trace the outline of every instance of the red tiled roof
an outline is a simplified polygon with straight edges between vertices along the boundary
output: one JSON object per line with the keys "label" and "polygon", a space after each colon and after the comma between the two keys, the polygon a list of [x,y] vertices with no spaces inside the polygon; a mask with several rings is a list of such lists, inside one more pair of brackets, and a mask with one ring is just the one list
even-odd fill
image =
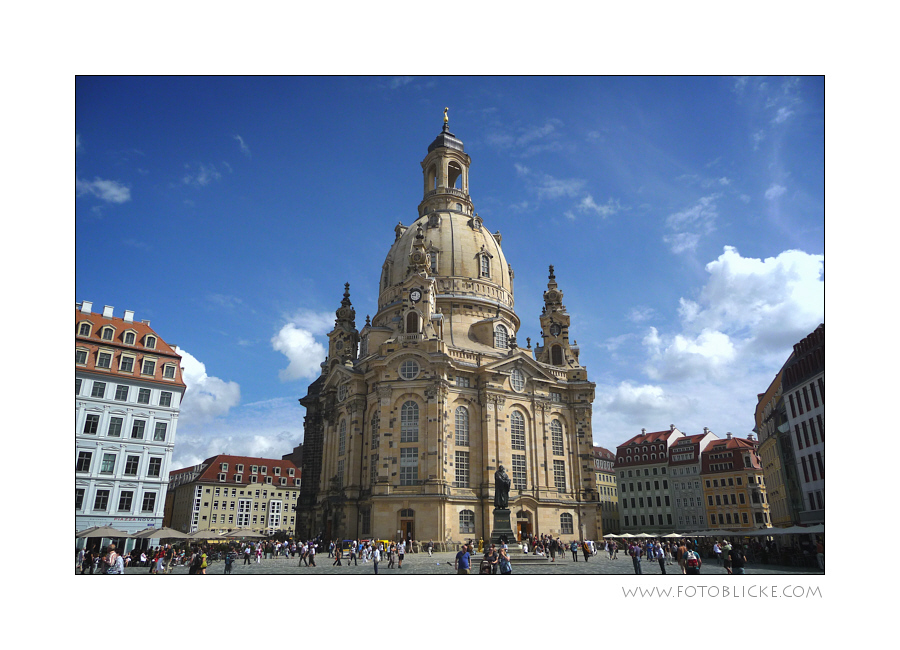
{"label": "red tiled roof", "polygon": [[[148,324],[138,321],[126,321],[122,318],[114,317],[105,317],[100,313],[83,313],[76,307],[75,314],[76,333],[75,338],[76,347],[87,350],[87,363],[83,365],[76,364],[76,368],[114,377],[129,377],[171,386],[185,388],[181,368],[181,356],[154,331]],[[96,368],[97,355],[101,349],[112,350],[113,356],[110,368]],[[133,372],[122,372],[117,369],[123,352],[135,357]],[[152,377],[141,373],[144,356],[156,358],[157,362]],[[163,377],[163,366],[169,361],[175,366],[175,376],[171,380]],[[101,338],[102,327],[110,324],[115,330],[113,339],[108,341]],[[80,325],[85,322],[91,323],[91,332],[89,336],[79,335]],[[131,345],[124,344],[124,334],[129,331],[135,332],[135,343]],[[144,343],[148,335],[156,338],[155,348],[145,347]]]}
{"label": "red tiled roof", "polygon": [[[761,469],[757,451],[759,443],[755,440],[732,437],[721,440],[713,440],[701,453],[702,464],[701,473],[705,474],[709,473],[730,472],[742,470]],[[726,470],[710,470],[711,466],[731,461],[732,467]],[[751,467],[744,467],[743,456],[743,451],[751,451]],[[727,458],[712,458],[712,454],[728,454]]]}
{"label": "red tiled roof", "polygon": [[[259,477],[268,476],[273,478],[272,486],[277,487],[280,482],[279,478],[288,478],[288,485],[282,487],[295,487],[293,479],[301,477],[301,470],[291,460],[227,455],[217,455],[203,461],[200,465],[205,467],[195,481],[200,482],[223,483],[217,478],[222,471],[220,467],[222,463],[227,463],[229,468],[225,471],[227,484],[252,485],[265,485],[265,479],[259,482]],[[170,471],[170,480],[175,475],[196,471],[196,466]],[[258,482],[254,484],[250,480],[252,465],[258,466]],[[234,468],[239,464],[244,465],[240,481],[235,481],[234,477],[237,473]],[[295,469],[295,476],[289,476],[287,469]],[[273,473],[276,467],[281,469],[280,476]],[[263,466],[267,468],[266,474],[261,473]]]}
{"label": "red tiled roof", "polygon": [[599,446],[593,446],[593,455],[596,457],[601,459],[615,461],[615,454],[607,449]]}

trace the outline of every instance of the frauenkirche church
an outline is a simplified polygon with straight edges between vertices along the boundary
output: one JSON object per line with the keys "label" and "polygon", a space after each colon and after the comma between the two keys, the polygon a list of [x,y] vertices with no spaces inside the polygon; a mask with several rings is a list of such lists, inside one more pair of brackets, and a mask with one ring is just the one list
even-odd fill
{"label": "frauenkirche church", "polygon": [[450,132],[445,109],[443,130],[432,142],[422,163],[425,192],[412,225],[398,224],[381,272],[377,314],[358,331],[347,285],[336,318],[322,372],[299,401],[306,407],[302,480],[297,532],[300,537],[406,539],[452,542],[490,537],[494,502],[494,472],[503,464],[512,481],[509,497],[511,524],[518,535],[549,534],[597,540],[603,535],[592,455],[592,405],[595,387],[580,364],[578,347],[569,338],[570,320],[551,265],[540,321],[542,343],[533,348],[515,339],[521,322],[514,308],[514,274],[501,249],[501,233],[490,233],[475,211],[469,193],[469,158],[460,139]]}

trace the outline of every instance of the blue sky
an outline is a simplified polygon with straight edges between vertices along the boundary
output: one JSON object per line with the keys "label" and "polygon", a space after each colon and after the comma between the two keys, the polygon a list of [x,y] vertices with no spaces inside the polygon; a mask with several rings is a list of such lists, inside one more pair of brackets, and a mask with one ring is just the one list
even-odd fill
{"label": "blue sky", "polygon": [[796,342],[824,321],[824,80],[820,77],[371,77],[155,78],[79,77],[76,81],[75,299],[135,312],[182,352],[189,390],[179,423],[173,469],[221,452],[279,457],[302,440],[303,409],[297,402],[316,375],[345,282],[349,282],[359,328],[375,310],[379,273],[397,222],[412,223],[422,194],[421,159],[441,128],[443,107],[449,107],[450,127],[471,157],[470,190],[476,209],[490,231],[501,230],[505,255],[515,271],[516,310],[523,323],[517,338],[537,340],[548,265],[553,264],[590,379],[595,382],[594,443],[612,448],[641,431],[677,426],[684,432],[750,433],[757,393],[765,390]]}

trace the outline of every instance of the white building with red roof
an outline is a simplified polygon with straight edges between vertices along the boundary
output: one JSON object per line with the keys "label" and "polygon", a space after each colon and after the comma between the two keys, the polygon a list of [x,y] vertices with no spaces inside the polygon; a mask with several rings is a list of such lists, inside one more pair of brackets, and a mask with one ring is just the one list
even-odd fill
{"label": "white building with red roof", "polygon": [[675,525],[669,483],[668,466],[669,450],[684,434],[672,424],[669,430],[648,433],[646,429],[617,448],[615,467],[619,494],[619,511],[622,531],[626,533],[649,532],[665,533],[675,531]]}
{"label": "white building with red roof", "polygon": [[134,321],[134,311],[125,310],[123,317],[115,317],[111,306],[105,306],[101,313],[92,312],[92,302],[76,303],[75,319],[76,371],[76,469],[75,480],[76,502],[76,531],[96,526],[109,526],[129,533],[162,525],[169,467],[173,451],[180,405],[186,389],[180,365],[181,357],[150,326],[149,321]]}

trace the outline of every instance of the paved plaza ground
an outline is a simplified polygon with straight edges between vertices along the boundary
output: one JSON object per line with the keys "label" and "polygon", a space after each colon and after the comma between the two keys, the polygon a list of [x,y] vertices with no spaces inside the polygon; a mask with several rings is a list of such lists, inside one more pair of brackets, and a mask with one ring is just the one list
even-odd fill
{"label": "paved plaza ground", "polygon": [[[620,553],[617,560],[609,560],[605,554],[598,554],[585,562],[580,554],[577,562],[573,562],[569,553],[563,558],[557,557],[555,564],[547,560],[537,563],[516,561],[517,554],[512,553],[513,575],[635,575],[630,557]],[[342,559],[342,566],[332,566],[333,560],[325,553],[316,556],[316,567],[298,566],[298,559],[264,559],[259,563],[243,564],[243,558],[236,560],[231,575],[374,575],[373,565],[359,560],[355,566]],[[379,575],[456,575],[453,566],[456,552],[434,553],[432,558],[426,553],[405,555],[403,568],[388,568],[388,562],[382,561],[379,565]],[[745,575],[823,575],[820,570],[755,563],[746,565]],[[713,560],[705,560],[701,571],[701,575],[725,575],[725,570]],[[657,561],[643,561],[642,566],[644,576],[661,576],[661,571]],[[224,573],[224,562],[216,561],[207,570],[207,575],[220,575]],[[131,567],[126,569],[126,575],[142,574],[150,576],[148,567]],[[681,576],[677,564],[666,565],[667,576]],[[172,569],[172,575],[188,575],[188,566],[178,566]],[[481,556],[476,554],[472,573],[476,573]]]}

